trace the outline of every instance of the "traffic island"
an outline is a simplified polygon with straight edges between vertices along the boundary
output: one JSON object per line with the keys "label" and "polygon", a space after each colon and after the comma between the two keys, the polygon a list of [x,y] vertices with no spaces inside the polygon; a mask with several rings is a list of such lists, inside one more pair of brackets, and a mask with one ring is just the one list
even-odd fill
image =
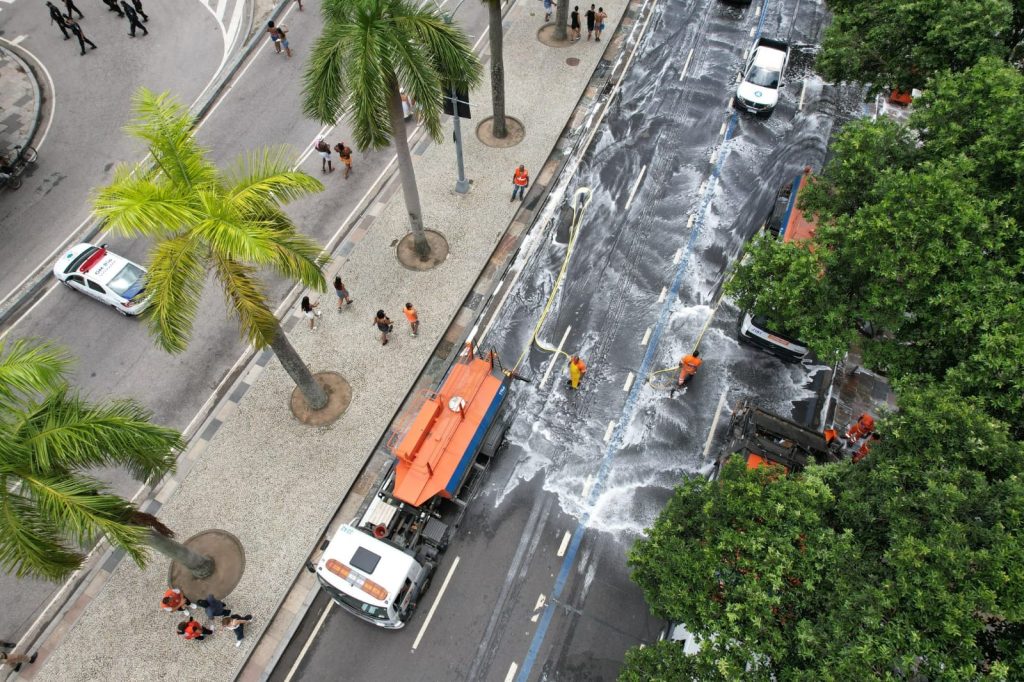
{"label": "traffic island", "polygon": [[446,260],[449,253],[449,246],[446,239],[441,233],[431,230],[424,230],[430,250],[425,258],[416,252],[414,235],[410,233],[404,236],[397,244],[397,257],[402,266],[412,271],[426,271],[434,269]]}
{"label": "traffic island", "polygon": [[346,379],[336,372],[328,371],[314,374],[314,378],[328,396],[328,401],[325,407],[318,410],[312,409],[307,402],[300,388],[296,386],[292,393],[290,401],[290,408],[293,415],[300,422],[307,425],[320,427],[329,425],[336,421],[347,409],[351,403],[352,393],[352,388]]}
{"label": "traffic island", "polygon": [[[241,579],[245,569],[245,554],[243,546],[236,536],[224,530],[210,529],[196,534],[182,544],[197,553],[213,560],[213,573],[204,579],[197,579],[187,567],[172,560],[168,574],[169,585],[178,588],[191,600],[202,599],[211,593],[220,600],[232,592]],[[221,494],[230,495],[230,491],[224,490]]]}
{"label": "traffic island", "polygon": [[489,147],[500,148],[507,148],[515,146],[522,142],[525,137],[525,127],[521,121],[512,117],[506,116],[506,125],[507,133],[504,138],[495,137],[493,133],[493,116],[485,119],[477,126],[476,133],[477,137],[481,142]]}

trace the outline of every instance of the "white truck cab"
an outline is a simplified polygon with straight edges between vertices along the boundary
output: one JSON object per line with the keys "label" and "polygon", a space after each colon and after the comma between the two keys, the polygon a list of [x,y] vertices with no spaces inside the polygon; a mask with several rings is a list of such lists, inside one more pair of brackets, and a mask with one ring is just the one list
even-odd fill
{"label": "white truck cab", "polygon": [[783,85],[783,79],[790,53],[790,48],[786,43],[765,38],[758,38],[751,49],[750,53],[741,75],[741,79],[736,91],[735,106],[756,115],[769,116],[778,102],[779,90]]}
{"label": "white truck cab", "polygon": [[412,601],[422,589],[421,579],[426,567],[405,551],[349,524],[344,524],[337,530],[316,566],[316,574],[321,584],[339,606],[358,617],[380,627],[391,629],[403,628],[411,609]]}

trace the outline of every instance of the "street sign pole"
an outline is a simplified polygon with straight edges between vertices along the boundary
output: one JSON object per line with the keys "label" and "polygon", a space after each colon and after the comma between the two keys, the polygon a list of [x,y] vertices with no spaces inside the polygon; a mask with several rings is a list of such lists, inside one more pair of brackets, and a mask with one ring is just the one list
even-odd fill
{"label": "street sign pole", "polygon": [[469,190],[469,183],[465,176],[463,156],[461,127],[458,112],[458,103],[457,92],[453,86],[450,91],[454,114],[453,118],[456,155],[457,165],[457,178],[455,186],[456,193],[467,193]]}

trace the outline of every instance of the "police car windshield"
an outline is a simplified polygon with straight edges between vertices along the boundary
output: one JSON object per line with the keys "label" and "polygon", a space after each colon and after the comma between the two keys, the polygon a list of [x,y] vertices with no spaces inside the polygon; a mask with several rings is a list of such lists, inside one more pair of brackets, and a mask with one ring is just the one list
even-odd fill
{"label": "police car windshield", "polygon": [[771,88],[778,88],[779,82],[780,72],[755,66],[750,71],[747,76],[746,80],[754,85]]}
{"label": "police car windshield", "polygon": [[111,280],[107,286],[113,291],[120,296],[125,297],[128,291],[134,289],[139,281],[144,275],[144,271],[140,268],[128,262],[115,277]]}

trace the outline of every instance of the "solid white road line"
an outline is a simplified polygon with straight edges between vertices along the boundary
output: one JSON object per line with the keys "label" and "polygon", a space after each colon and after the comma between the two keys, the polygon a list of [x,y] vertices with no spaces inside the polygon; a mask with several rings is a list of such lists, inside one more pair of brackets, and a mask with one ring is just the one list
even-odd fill
{"label": "solid white road line", "polygon": [[548,365],[548,367],[544,374],[538,388],[543,389],[547,382],[547,380],[560,355],[565,342],[571,330],[571,325],[566,328],[566,329],[554,355]]}
{"label": "solid white road line", "polygon": [[678,249],[674,255],[673,259],[673,263],[674,265],[678,265],[682,257],[682,253],[683,249],[681,248],[679,249]]}
{"label": "solid white road line", "polygon": [[537,623],[540,615],[541,615],[542,611],[546,605],[546,596],[543,594],[541,594],[538,599],[535,605],[534,610],[534,614],[531,618],[531,622]]}
{"label": "solid white road line", "polygon": [[687,74],[694,52],[694,48],[691,48],[680,75],[679,82],[683,80]]}
{"label": "solid white road line", "polygon": [[652,333],[652,329],[648,326],[641,342],[641,346],[646,346],[648,343]]}
{"label": "solid white road line", "polygon": [[634,374],[631,370],[628,374],[626,381],[623,387],[623,392],[628,392],[632,385],[635,378]]}
{"label": "solid white road line", "polygon": [[753,27],[752,27],[750,31],[749,36],[752,37],[756,34],[756,31],[757,27],[755,26]]}
{"label": "solid white road line", "polygon": [[[723,121],[719,133],[720,137],[724,135],[726,131],[727,123],[726,121]],[[703,191],[701,191],[700,194],[703,194]],[[703,184],[702,187],[704,186]]]}
{"label": "solid white road line", "polygon": [[807,82],[805,79],[801,91],[800,99],[799,97],[798,111],[802,111],[806,90]]}
{"label": "solid white road line", "polygon": [[511,682],[515,677],[518,667],[516,663],[512,662],[509,669],[504,682]]}
{"label": "solid white road line", "polygon": [[295,662],[289,671],[284,682],[290,682],[303,660],[308,650],[315,640],[318,633],[335,603],[333,599],[331,599],[315,627],[300,652]]}
{"label": "solid white road line", "polygon": [[688,219],[687,226],[688,229],[693,227],[695,220],[695,214],[691,214]]}
{"label": "solid white road line", "polygon": [[614,429],[615,423],[614,421],[610,421],[607,427],[603,440],[605,442],[609,442],[611,438]]}
{"label": "solid white road line", "polygon": [[759,5],[755,7],[754,18],[759,18],[762,10],[762,7],[763,6]]}
{"label": "solid white road line", "polygon": [[636,192],[642,180],[646,170],[646,165],[644,165],[641,170],[630,192],[626,203],[624,209],[628,210],[634,198]]}
{"label": "solid white road line", "polygon": [[658,299],[658,303],[662,303],[665,301],[667,294],[667,287],[663,287],[663,288]]}
{"label": "solid white road line", "polygon": [[721,394],[718,404],[707,438],[703,452],[703,457],[706,458],[710,450],[715,432],[724,406],[728,389],[727,387]]}
{"label": "solid white road line", "polygon": [[438,605],[441,601],[446,591],[452,577],[460,561],[460,557],[456,556],[452,565],[430,609],[412,646],[412,650],[416,650],[418,647],[433,617]]}
{"label": "solid white road line", "polygon": [[563,538],[559,547],[557,551],[556,556],[560,558],[564,556],[566,550],[571,539],[571,534],[569,531],[565,531]]}

